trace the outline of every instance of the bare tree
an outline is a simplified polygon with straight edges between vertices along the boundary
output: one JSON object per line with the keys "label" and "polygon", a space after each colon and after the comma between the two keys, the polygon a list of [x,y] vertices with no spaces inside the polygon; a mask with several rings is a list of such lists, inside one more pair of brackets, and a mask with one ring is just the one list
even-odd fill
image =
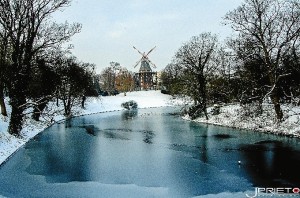
{"label": "bare tree", "polygon": [[126,95],[126,92],[131,91],[133,90],[134,86],[133,74],[125,68],[121,68],[116,75],[115,82],[115,86],[118,91],[123,92],[124,92],[124,95]]}
{"label": "bare tree", "polygon": [[19,135],[19,133],[22,128],[23,112],[26,107],[27,97],[28,93],[27,92],[30,78],[30,74],[33,60],[37,54],[50,48],[57,48],[64,42],[69,40],[71,36],[80,31],[81,27],[79,24],[75,24],[69,25],[68,23],[62,24],[57,24],[50,21],[51,14],[61,9],[62,8],[70,5],[71,0],[0,0],[0,24],[4,31],[4,33],[8,35],[9,43],[12,51],[10,58],[12,63],[9,66],[9,73],[5,74],[9,77],[8,90],[10,100],[10,104],[12,108],[11,118],[9,126],[9,132],[12,134]]}
{"label": "bare tree", "polygon": [[111,67],[106,67],[101,73],[100,79],[101,89],[108,92],[110,94],[112,94],[115,90],[115,70]]}
{"label": "bare tree", "polygon": [[166,90],[163,91],[168,91],[165,93],[169,93],[173,95],[179,94],[182,89],[183,82],[182,84],[181,82],[182,78],[180,77],[184,76],[182,74],[181,68],[178,64],[172,63],[170,63],[163,69],[161,77],[162,85]]}
{"label": "bare tree", "polygon": [[218,41],[216,35],[212,35],[211,33],[203,33],[198,36],[193,37],[178,50],[175,56],[175,62],[181,67],[182,73],[185,77],[184,83],[183,81],[185,93],[193,98],[196,104],[196,106],[189,112],[194,116],[198,116],[199,112],[203,112],[207,120],[208,119],[207,108],[207,87],[208,77],[217,69],[218,65],[216,59],[217,58],[216,54],[218,45]]}
{"label": "bare tree", "polygon": [[[239,33],[239,38],[246,42],[239,42],[245,46],[251,42],[252,49],[248,52],[252,53],[256,50],[256,55],[260,57],[263,61],[263,65],[267,71],[269,83],[268,82],[269,90],[268,95],[272,100],[278,121],[282,120],[283,114],[280,104],[279,89],[278,83],[280,79],[289,75],[289,73],[282,73],[283,62],[283,57],[292,49],[299,44],[300,28],[300,4],[298,0],[246,0],[245,3],[236,9],[228,13],[225,17],[225,23],[229,23],[233,29]],[[245,53],[244,56],[248,56],[252,54]]]}
{"label": "bare tree", "polygon": [[56,72],[58,77],[57,90],[56,89],[58,99],[60,99],[63,103],[65,115],[68,119],[72,115],[72,111],[73,107],[80,105],[82,101],[82,97],[85,96],[88,91],[93,88],[92,78],[94,70],[94,65],[87,63],[81,63],[77,61],[75,57],[65,57],[62,59],[58,60],[57,64],[61,66],[56,68]]}

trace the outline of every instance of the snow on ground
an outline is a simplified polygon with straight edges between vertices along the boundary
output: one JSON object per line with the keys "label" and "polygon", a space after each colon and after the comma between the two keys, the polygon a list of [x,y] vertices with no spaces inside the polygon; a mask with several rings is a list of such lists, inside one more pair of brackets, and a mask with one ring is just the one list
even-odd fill
{"label": "snow on ground", "polygon": [[[285,116],[282,122],[277,122],[274,109],[272,105],[268,104],[263,104],[263,114],[253,113],[255,109],[253,106],[245,106],[243,107],[238,104],[232,104],[230,105],[221,106],[219,115],[213,115],[213,111],[212,111],[214,107],[208,108],[209,115],[209,119],[207,121],[204,116],[196,119],[194,121],[198,122],[231,127],[241,129],[245,129],[263,132],[276,134],[277,135],[282,135],[294,137],[300,137],[300,107],[296,106],[281,105]],[[188,116],[186,116],[183,118],[190,120]]]}
{"label": "snow on ground", "polygon": [[[130,92],[126,94],[126,96],[122,93],[116,96],[96,97],[87,98],[85,106],[85,109],[76,108],[76,112],[74,116],[91,114],[104,112],[111,111],[124,110],[121,106],[122,103],[132,100],[136,101],[138,105],[138,108],[142,108],[159,107],[181,104],[180,101],[176,102],[176,100],[171,101],[172,97],[168,95],[161,94],[161,91],[141,91],[137,92]],[[7,131],[9,120],[7,117],[5,118],[0,114],[0,165],[5,161],[15,152],[28,141],[37,134],[42,131],[49,126],[49,122],[46,122],[46,117],[41,119],[45,122],[37,122],[31,119],[29,114],[25,122],[24,127],[21,133],[23,137],[18,138],[7,133]],[[55,103],[53,103],[48,105],[50,110],[51,109],[58,112],[55,113],[54,121],[58,122],[64,119],[63,112],[62,110],[57,111]],[[9,105],[7,105],[8,114],[11,111]]]}
{"label": "snow on ground", "polygon": [[84,114],[89,114],[93,113],[109,111],[122,110],[121,103],[126,102],[130,100],[133,100],[137,102],[139,108],[158,107],[171,105],[170,101],[171,97],[172,96],[161,94],[161,92],[159,91],[141,91],[137,92],[128,92],[125,97],[123,93],[122,93],[115,96],[105,97],[101,97],[100,102],[99,104],[99,98],[89,98],[88,100],[88,104],[86,105],[87,109],[84,112]]}

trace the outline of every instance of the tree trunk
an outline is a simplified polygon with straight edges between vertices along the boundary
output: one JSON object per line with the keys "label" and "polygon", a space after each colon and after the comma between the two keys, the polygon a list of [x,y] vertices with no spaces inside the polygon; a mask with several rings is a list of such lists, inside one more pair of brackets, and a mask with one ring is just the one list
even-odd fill
{"label": "tree trunk", "polygon": [[283,113],[281,108],[278,94],[278,90],[276,87],[271,95],[271,99],[275,110],[277,120],[280,121],[282,121],[283,117]]}
{"label": "tree trunk", "polygon": [[0,103],[1,113],[3,116],[7,116],[7,112],[6,107],[4,100],[3,86],[0,85]]}
{"label": "tree trunk", "polygon": [[11,105],[12,109],[10,122],[9,125],[9,129],[8,129],[10,134],[17,136],[19,136],[22,129],[24,114],[23,116],[24,107],[21,107],[21,105],[24,105],[26,101],[25,97],[23,95],[22,98],[11,98]]}
{"label": "tree trunk", "polygon": [[6,106],[5,105],[4,98],[0,96],[0,101],[1,113],[3,116],[7,116]]}
{"label": "tree trunk", "polygon": [[[9,128],[8,130],[10,134],[14,135],[19,136],[22,129],[23,124],[24,114],[23,113],[26,107],[24,106],[26,103],[26,97],[27,93],[28,81],[24,76],[20,77],[20,75],[16,75],[12,77],[10,84],[8,88],[10,100],[10,104],[12,109],[11,115],[11,119],[9,124]],[[15,65],[12,66],[15,67],[15,71],[22,71]]]}
{"label": "tree trunk", "polygon": [[204,114],[206,118],[206,120],[210,119],[208,118],[207,107],[207,100],[206,81],[204,76],[202,75],[201,74],[198,78],[198,82],[200,87],[199,93],[200,91],[200,97],[202,97],[202,100],[199,101],[202,101],[201,104],[202,109]]}
{"label": "tree trunk", "polygon": [[63,98],[62,101],[63,101],[64,111],[65,116],[67,117],[67,112],[68,114],[67,107],[67,99]]}
{"label": "tree trunk", "polygon": [[202,87],[202,105],[204,114],[206,118],[206,120],[210,119],[208,118],[207,107],[207,103],[206,90],[206,86],[205,83]]}
{"label": "tree trunk", "polygon": [[66,114],[67,115],[65,116],[70,117],[71,113],[71,100],[69,97],[67,104],[66,111],[67,109]]}
{"label": "tree trunk", "polygon": [[[270,72],[269,77],[270,83],[271,85],[274,84],[274,87],[271,93],[270,97],[273,104],[276,115],[276,117],[278,121],[282,121],[283,117],[283,113],[281,108],[280,101],[279,92],[277,84],[278,78],[277,80],[273,73],[273,76]],[[275,67],[270,67],[273,68]]]}
{"label": "tree trunk", "polygon": [[206,104],[204,104],[203,111],[205,115],[207,121],[209,119],[208,116]]}
{"label": "tree trunk", "polygon": [[71,96],[68,96],[68,98],[63,100],[64,108],[65,112],[65,116],[68,117],[72,116],[71,115],[71,107],[72,109],[71,104]]}

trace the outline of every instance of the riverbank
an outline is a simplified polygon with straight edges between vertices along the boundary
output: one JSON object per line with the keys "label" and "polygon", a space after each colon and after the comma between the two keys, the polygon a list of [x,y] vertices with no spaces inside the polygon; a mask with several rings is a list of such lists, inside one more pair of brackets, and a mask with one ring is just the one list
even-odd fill
{"label": "riverbank", "polygon": [[[257,115],[249,113],[250,109],[243,109],[239,104],[223,105],[218,115],[213,115],[212,107],[208,109],[209,115],[209,120],[206,120],[203,116],[192,121],[203,123],[217,125],[234,128],[252,130],[267,133],[272,133],[278,135],[282,135],[300,138],[300,108],[296,106],[282,106],[283,108],[285,117],[283,122],[277,124],[272,106],[268,105],[264,105],[264,110],[262,114]],[[130,100],[134,100],[138,103],[138,108],[151,108],[168,106],[181,105],[189,102],[181,98],[174,99],[172,96],[163,94],[159,91],[142,91],[138,92],[128,92],[125,97],[123,93],[116,96],[98,97],[87,98],[85,109],[77,108],[75,111],[74,116],[86,115],[106,112],[124,110],[121,106],[122,103]],[[49,121],[49,116],[42,117],[40,122],[36,122],[30,118],[30,114],[27,115],[22,133],[21,131],[22,137],[18,138],[7,133],[9,119],[0,115],[0,165],[9,158],[9,157],[33,137],[51,125]],[[64,119],[62,105],[57,108],[55,103],[50,103],[48,108],[53,116],[53,123],[65,120]],[[189,116],[183,116],[184,119],[190,120]],[[9,114],[11,110],[7,104],[8,110],[7,108]]]}
{"label": "riverbank", "polygon": [[[208,108],[209,119],[207,121],[204,116],[198,118],[192,121],[203,123],[217,125],[234,128],[241,129],[251,130],[259,132],[270,133],[277,135],[281,135],[291,137],[295,137],[300,138],[300,107],[291,105],[282,105],[282,109],[284,113],[284,120],[281,122],[277,122],[274,110],[272,105],[266,104],[263,105],[263,111],[261,114],[255,113],[255,107],[251,106],[243,107],[238,104],[227,105],[221,106],[219,114],[214,115],[213,111],[213,107]],[[184,119],[191,120],[188,116],[184,116]]]}
{"label": "riverbank", "polygon": [[[171,101],[172,97],[168,95],[161,94],[161,91],[140,91],[138,92],[128,92],[125,97],[123,93],[116,96],[99,97],[95,97],[87,98],[85,106],[85,109],[77,108],[75,111],[74,116],[86,115],[111,111],[124,110],[121,106],[122,103],[131,100],[137,101],[138,108],[148,108],[170,106],[180,104],[180,101],[173,100]],[[22,137],[18,138],[9,134],[7,131],[9,121],[8,117],[4,117],[0,114],[0,165],[4,162],[15,152],[27,142],[36,135],[51,125],[49,116],[45,115],[42,117],[40,122],[37,122],[31,119],[30,115],[29,113],[27,117],[26,117],[23,130],[21,131]],[[48,109],[53,117],[53,123],[58,122],[64,120],[62,105],[56,107],[55,103],[50,103]],[[11,111],[9,105],[6,106],[9,114]],[[7,99],[5,102],[8,104]]]}

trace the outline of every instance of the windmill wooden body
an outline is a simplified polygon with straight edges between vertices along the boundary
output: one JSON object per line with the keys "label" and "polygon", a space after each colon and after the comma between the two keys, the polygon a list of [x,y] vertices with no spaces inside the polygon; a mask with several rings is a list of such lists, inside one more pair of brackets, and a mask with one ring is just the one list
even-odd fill
{"label": "windmill wooden body", "polygon": [[148,55],[157,47],[152,48],[148,53],[141,53],[137,48],[133,46],[133,47],[138,53],[142,55],[141,59],[134,65],[134,69],[135,68],[140,64],[140,68],[138,72],[136,73],[135,74],[135,79],[136,89],[146,90],[150,89],[154,89],[156,88],[157,80],[157,72],[152,71],[151,66],[156,69],[156,65],[150,61]]}

